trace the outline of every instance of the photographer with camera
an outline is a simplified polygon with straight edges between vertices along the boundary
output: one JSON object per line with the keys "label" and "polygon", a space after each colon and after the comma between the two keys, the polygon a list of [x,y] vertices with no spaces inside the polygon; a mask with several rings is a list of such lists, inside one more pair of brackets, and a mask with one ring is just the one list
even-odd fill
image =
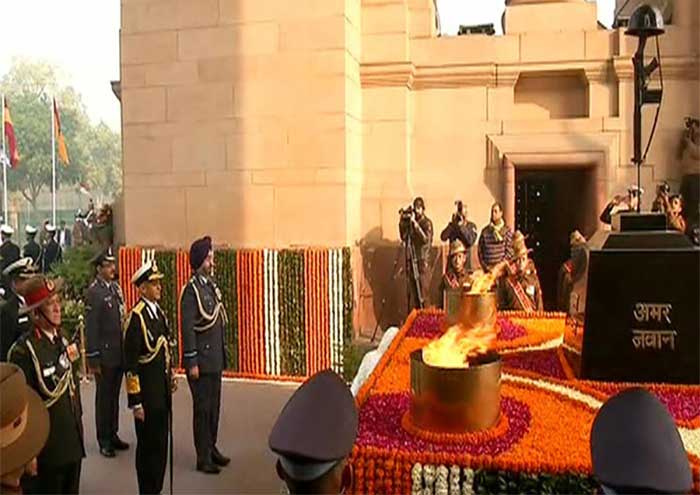
{"label": "photographer with camera", "polygon": [[619,213],[628,211],[632,212],[636,211],[642,194],[644,194],[644,189],[632,184],[628,189],[626,196],[620,195],[616,195],[606,206],[606,207],[600,216],[600,221],[605,224],[610,225],[612,224],[612,216]]}
{"label": "photographer with camera", "polygon": [[670,192],[670,185],[665,181],[657,187],[656,197],[652,205],[652,212],[657,213],[666,213],[668,209]]}
{"label": "photographer with camera", "polygon": [[681,146],[681,154],[683,170],[680,191],[682,197],[685,203],[684,209],[685,213],[686,227],[686,232],[697,245],[698,230],[700,226],[700,119],[688,117],[685,121],[685,129]]}
{"label": "photographer with camera", "polygon": [[472,222],[467,220],[467,210],[462,201],[458,200],[455,204],[457,208],[450,221],[443,230],[440,237],[443,242],[452,242],[459,239],[465,248],[466,260],[465,270],[471,270],[471,247],[476,243],[478,235],[476,225]]}
{"label": "photographer with camera", "polygon": [[421,308],[429,304],[428,297],[430,278],[428,266],[428,261],[433,235],[433,223],[425,214],[425,204],[423,198],[415,197],[412,206],[399,210],[400,217],[399,228],[400,237],[406,249],[406,266],[409,302],[408,309]]}

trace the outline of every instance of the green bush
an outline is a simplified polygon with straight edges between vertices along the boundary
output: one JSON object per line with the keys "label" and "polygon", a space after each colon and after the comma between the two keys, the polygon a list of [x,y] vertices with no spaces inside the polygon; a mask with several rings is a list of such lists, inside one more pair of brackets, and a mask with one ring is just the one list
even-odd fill
{"label": "green bush", "polygon": [[63,262],[53,267],[53,275],[63,278],[65,284],[64,289],[64,299],[77,301],[83,299],[85,291],[92,281],[95,275],[94,267],[90,261],[97,253],[97,248],[89,246],[83,246],[66,250],[63,255]]}

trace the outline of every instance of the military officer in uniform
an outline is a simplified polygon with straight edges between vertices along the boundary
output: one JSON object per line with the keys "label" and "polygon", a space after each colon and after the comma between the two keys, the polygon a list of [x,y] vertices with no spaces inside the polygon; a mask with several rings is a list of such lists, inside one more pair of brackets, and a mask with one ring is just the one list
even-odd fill
{"label": "military officer in uniform", "polygon": [[27,243],[23,247],[23,256],[32,258],[34,265],[39,266],[40,262],[41,254],[41,247],[35,240],[37,232],[37,229],[31,225],[27,225],[25,228]]}
{"label": "military officer in uniform", "polygon": [[294,393],[281,412],[269,436],[269,448],[278,455],[277,470],[278,476],[285,482],[291,494],[339,494],[351,491],[353,479],[348,459],[357,436],[358,424],[358,414],[353,396],[342,378],[329,369],[313,375]]}
{"label": "military officer in uniform", "polygon": [[138,289],[141,298],[130,312],[124,336],[124,357],[129,408],[133,411],[137,439],[136,456],[135,460],[138,484],[140,494],[159,494],[162,489],[168,456],[169,430],[172,426],[171,419],[171,394],[174,389],[174,382],[171,371],[171,335],[167,320],[158,303],[161,297],[161,280],[163,276],[154,261],[148,261],[134,274],[131,281]]}
{"label": "military officer in uniform", "polygon": [[5,224],[0,227],[0,236],[2,243],[0,246],[0,270],[4,270],[8,266],[16,261],[20,258],[20,249],[11,239],[14,233],[14,229],[8,225]]}
{"label": "military officer in uniform", "polygon": [[46,494],[78,494],[82,460],[85,455],[78,371],[72,364],[80,357],[77,344],[71,343],[60,334],[61,318],[61,304],[59,292],[63,282],[59,279],[55,281],[40,275],[30,279],[25,290],[25,303],[20,310],[20,314],[29,314],[32,326],[31,330],[23,335],[9,351],[9,360],[19,366],[25,374],[28,385],[38,393],[49,411],[50,427],[48,439],[38,458],[38,477],[31,480],[31,488],[26,486],[24,491]]}
{"label": "military officer in uniform", "polygon": [[513,257],[511,261],[504,261],[494,269],[503,277],[500,287],[500,305],[502,309],[523,311],[530,313],[543,310],[543,305],[541,288],[536,268],[533,261],[528,256],[530,251],[526,246],[524,234],[517,230],[513,236]]}
{"label": "military officer in uniform", "polygon": [[216,474],[220,472],[219,466],[226,466],[231,461],[219,451],[216,445],[217,441],[221,394],[222,372],[226,365],[224,341],[224,329],[227,321],[226,311],[222,302],[221,292],[212,279],[214,263],[211,237],[205,237],[195,241],[190,248],[190,264],[194,274],[183,290],[180,302],[184,365],[187,371],[188,383],[192,394],[193,410],[193,430],[197,459],[197,470],[210,474]]}
{"label": "military officer in uniform", "polygon": [[96,270],[96,277],[86,292],[86,329],[87,333],[86,354],[89,369],[96,378],[95,414],[97,438],[101,454],[106,457],[115,457],[115,450],[126,450],[129,446],[118,437],[119,413],[119,397],[123,375],[122,344],[122,321],[124,314],[124,302],[121,289],[115,281],[115,259],[110,248],[100,253],[92,260]]}
{"label": "military officer in uniform", "polygon": [[22,295],[29,279],[36,274],[36,268],[33,264],[31,258],[21,258],[7,267],[1,274],[6,278],[8,287],[0,313],[0,361],[6,361],[8,351],[21,335],[27,332],[30,328],[29,316],[25,314],[19,315],[20,306],[26,301]]}
{"label": "military officer in uniform", "polygon": [[46,229],[48,238],[46,244],[43,249],[42,260],[42,272],[45,273],[49,272],[54,264],[62,262],[62,249],[55,239],[56,235],[56,227],[51,224],[47,224]]}
{"label": "military officer in uniform", "polygon": [[[440,294],[444,300],[444,295],[445,291],[450,289],[469,288],[472,282],[472,277],[466,267],[467,261],[468,251],[463,242],[459,239],[455,239],[450,242],[448,265],[442,279]],[[439,304],[443,305],[443,299]]]}

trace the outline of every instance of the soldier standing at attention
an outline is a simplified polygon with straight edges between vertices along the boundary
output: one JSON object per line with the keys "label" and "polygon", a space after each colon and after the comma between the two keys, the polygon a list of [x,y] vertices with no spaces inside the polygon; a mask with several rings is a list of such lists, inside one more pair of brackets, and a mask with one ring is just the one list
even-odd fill
{"label": "soldier standing at attention", "polygon": [[60,246],[55,240],[56,232],[55,226],[48,224],[46,228],[48,239],[44,248],[42,256],[42,273],[48,273],[54,264],[62,262],[62,250]]}
{"label": "soldier standing at attention", "polygon": [[131,281],[138,288],[140,299],[130,313],[124,336],[124,354],[129,408],[133,411],[137,441],[135,460],[139,494],[160,494],[162,490],[168,456],[169,430],[171,424],[172,393],[176,387],[171,371],[171,335],[166,318],[158,303],[161,297],[163,273],[159,272],[155,262],[148,261],[134,274]]}
{"label": "soldier standing at attention", "polygon": [[29,315],[25,314],[20,315],[19,310],[25,301],[22,295],[30,278],[36,274],[36,268],[32,263],[31,258],[22,258],[7,267],[1,274],[6,278],[8,287],[0,313],[0,361],[6,361],[8,352],[17,339],[30,329]]}
{"label": "soldier standing at attention", "polygon": [[95,407],[95,414],[97,438],[101,455],[110,458],[115,456],[115,450],[126,450],[130,446],[118,438],[119,412],[119,397],[123,375],[122,344],[122,320],[124,313],[124,305],[123,296],[118,284],[114,282],[115,272],[115,260],[111,248],[98,254],[92,261],[96,269],[96,278],[87,290],[86,299],[86,329],[87,333],[86,354],[89,369],[96,378]]}
{"label": "soldier standing at attention", "polygon": [[39,266],[39,263],[41,255],[41,246],[36,242],[35,238],[37,233],[37,229],[31,225],[27,225],[25,228],[27,243],[23,247],[23,256],[32,258],[34,265]]}
{"label": "soldier standing at attention", "polygon": [[29,314],[33,330],[24,334],[9,351],[9,360],[21,368],[27,380],[27,384],[39,394],[49,412],[50,422],[49,436],[44,448],[38,456],[38,477],[27,481],[32,485],[28,492],[51,494],[77,494],[79,490],[82,459],[85,455],[83,436],[82,411],[77,368],[72,365],[80,357],[78,347],[62,336],[60,330],[62,318],[60,297],[61,279],[55,281],[42,276],[35,276],[29,280],[25,292],[25,303],[20,310],[20,314]]}
{"label": "soldier standing at attention", "polygon": [[224,330],[227,318],[220,291],[212,279],[214,262],[211,238],[207,236],[195,241],[190,248],[190,264],[194,274],[183,290],[180,303],[182,323],[183,359],[192,396],[193,408],[193,430],[197,459],[197,470],[209,474],[216,474],[220,472],[219,466],[226,466],[231,461],[219,451],[216,445],[218,433],[222,379],[222,372],[226,365],[224,342]]}

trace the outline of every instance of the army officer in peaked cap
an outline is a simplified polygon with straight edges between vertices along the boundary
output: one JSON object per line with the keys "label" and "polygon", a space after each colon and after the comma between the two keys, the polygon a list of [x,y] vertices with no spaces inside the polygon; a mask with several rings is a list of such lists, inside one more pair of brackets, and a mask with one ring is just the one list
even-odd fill
{"label": "army officer in peaked cap", "polygon": [[649,493],[671,494],[690,493],[692,486],[691,471],[686,451],[673,419],[664,405],[652,393],[640,388],[626,390],[611,398],[602,406],[593,422],[590,440],[593,472],[605,495]]}
{"label": "army officer in peaked cap", "polygon": [[227,466],[231,460],[218,450],[217,445],[222,379],[222,372],[226,365],[224,341],[224,331],[227,320],[226,312],[220,291],[212,278],[214,265],[211,237],[204,237],[193,242],[190,249],[190,263],[193,275],[183,290],[180,301],[184,367],[187,371],[188,383],[192,394],[193,410],[193,430],[197,461],[197,470],[209,474],[218,474],[221,466]]}
{"label": "army officer in peaked cap", "polygon": [[353,396],[344,381],[333,371],[327,370],[316,374],[306,381],[292,396],[281,412],[271,432],[269,439],[269,448],[279,456],[277,464],[277,473],[286,484],[291,494],[339,494],[349,490],[352,485],[352,470],[347,461],[357,436],[358,424],[358,414]]}
{"label": "army officer in peaked cap", "polygon": [[36,274],[37,268],[32,264],[32,259],[27,257],[18,260],[6,267],[2,274],[6,281],[7,287],[0,313],[0,361],[6,361],[8,351],[18,338],[30,329],[30,323],[28,314],[20,314],[19,310],[25,301],[23,296],[28,280]]}
{"label": "army officer in peaked cap", "polygon": [[119,413],[119,397],[123,375],[122,322],[124,311],[124,302],[121,289],[114,279],[116,270],[115,261],[111,248],[98,253],[91,261],[96,271],[96,275],[86,294],[86,330],[87,334],[86,355],[89,369],[96,378],[95,407],[96,430],[100,453],[107,458],[115,457],[115,450],[126,450],[130,446],[118,437]]}
{"label": "army officer in peaked cap", "polygon": [[133,411],[137,441],[135,460],[139,494],[159,494],[162,490],[168,456],[169,430],[171,426],[171,394],[175,387],[171,369],[171,333],[165,316],[158,303],[161,297],[161,280],[163,276],[154,261],[146,261],[133,276],[131,281],[138,289],[141,298],[130,312],[124,336],[124,358],[126,374],[128,405]]}

